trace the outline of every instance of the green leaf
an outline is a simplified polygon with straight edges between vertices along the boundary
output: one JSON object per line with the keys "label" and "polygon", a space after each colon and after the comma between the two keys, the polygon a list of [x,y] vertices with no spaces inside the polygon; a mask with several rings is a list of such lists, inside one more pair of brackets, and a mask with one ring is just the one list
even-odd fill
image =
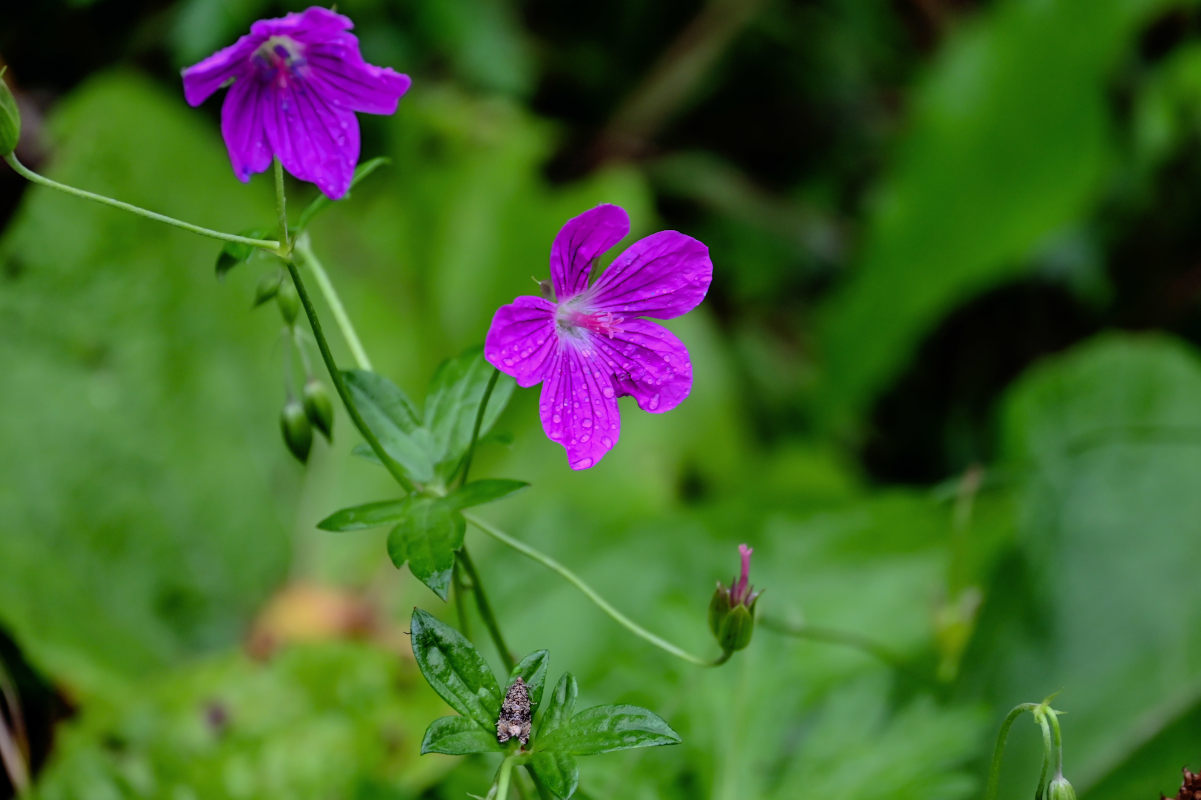
{"label": "green leaf", "polygon": [[458,755],[478,753],[499,752],[503,749],[498,741],[494,732],[484,730],[474,720],[461,716],[436,718],[426,730],[421,746],[420,754],[435,753]]}
{"label": "green leaf", "polygon": [[579,780],[579,767],[574,757],[565,753],[549,752],[535,752],[530,763],[531,768],[546,787],[562,800],[568,800],[577,789]]}
{"label": "green leaf", "polygon": [[538,750],[579,755],[590,755],[636,748],[677,744],[682,740],[661,718],[647,709],[630,705],[605,705],[587,709],[573,716],[569,723],[553,730],[537,740]]}
{"label": "green leaf", "polygon": [[568,723],[574,711],[574,707],[578,694],[578,683],[571,673],[567,672],[561,678],[555,688],[549,701],[539,720],[536,736],[540,737],[546,735]]}
{"label": "green leaf", "polygon": [[499,684],[484,659],[469,641],[458,632],[421,609],[414,609],[411,621],[411,639],[414,655],[421,672],[432,689],[455,710],[478,723],[484,730],[494,732],[501,701]]}
{"label": "green leaf", "polygon": [[[989,591],[968,665],[979,689],[1001,709],[1014,695],[1034,696],[1062,687],[1061,703],[1071,710],[1072,777],[1092,786],[1087,796],[1107,799],[1123,796],[1119,785],[1101,791],[1103,777],[1129,765],[1136,753],[1155,753],[1160,766],[1177,768],[1190,744],[1166,736],[1170,722],[1201,706],[1201,588],[1195,558],[1201,501],[1196,479],[1201,472],[1201,361],[1191,346],[1164,336],[1105,335],[1041,362],[1018,381],[1004,400],[1002,419],[1004,466],[1018,483],[1016,553],[999,571]],[[1137,745],[1128,734],[1140,730]]]}
{"label": "green leaf", "polygon": [[[297,220],[294,230],[297,234],[304,230],[311,222],[313,218],[333,202],[327,197],[322,192],[306,207]],[[356,168],[347,192],[341,200],[349,199],[351,190],[360,182],[380,167],[391,162],[387,157],[376,157],[361,164]]]}
{"label": "green leaf", "polygon": [[517,677],[521,677],[527,687],[532,709],[536,711],[541,701],[544,689],[549,660],[549,655],[546,649],[535,651],[526,657],[514,667],[509,676],[509,684],[513,683]]}
{"label": "green leaf", "polygon": [[351,454],[355,456],[382,467],[383,463],[373,449],[365,442],[361,442],[352,447]]}
{"label": "green leaf", "polygon": [[485,479],[472,482],[455,490],[445,497],[444,501],[456,509],[461,509],[491,502],[508,496],[529,486],[528,482],[506,479]]}
{"label": "green leaf", "polygon": [[[488,383],[496,371],[484,358],[482,347],[475,347],[441,365],[432,378],[425,404],[425,427],[430,430],[434,442],[435,460],[445,474],[453,471],[469,445],[477,413]],[[480,429],[481,436],[488,431],[507,404],[516,386],[512,378],[501,374],[491,395]]]}
{"label": "green leaf", "polygon": [[409,505],[401,521],[390,533],[387,544],[389,555],[398,568],[407,562],[413,575],[423,582],[443,600],[447,599],[456,551],[462,546],[465,530],[465,522],[461,514],[437,498],[416,498]]}
{"label": "green leaf", "polygon": [[[262,249],[248,244],[235,242],[226,242],[218,255],[215,266],[216,275],[221,278],[234,267],[249,260],[256,253]],[[259,228],[253,228],[239,232],[241,236],[258,239],[266,239],[272,235],[272,231]]]}
{"label": "green leaf", "polygon": [[[1109,97],[1114,69],[1125,59],[1164,0],[1105,4],[1105,10],[1081,16],[1072,3],[1011,2],[996,5],[993,13],[949,39],[911,99],[910,115],[866,229],[859,260],[845,285],[826,306],[817,338],[826,354],[823,406],[834,422],[848,424],[911,359],[921,341],[949,311],[973,295],[1036,269],[1049,236],[1084,220],[1104,198],[1115,154]],[[1079,46],[1060,46],[1069,39]]]}
{"label": "green leaf", "polygon": [[406,395],[388,379],[376,373],[362,370],[348,370],[342,375],[365,422],[378,439],[388,455],[401,465],[412,480],[421,484],[434,478],[434,462],[431,443],[427,432],[422,429],[414,408]]}
{"label": "green leaf", "polygon": [[408,512],[413,498],[406,497],[394,500],[379,501],[342,509],[332,514],[317,524],[318,529],[338,532],[360,530],[383,526],[399,522]]}

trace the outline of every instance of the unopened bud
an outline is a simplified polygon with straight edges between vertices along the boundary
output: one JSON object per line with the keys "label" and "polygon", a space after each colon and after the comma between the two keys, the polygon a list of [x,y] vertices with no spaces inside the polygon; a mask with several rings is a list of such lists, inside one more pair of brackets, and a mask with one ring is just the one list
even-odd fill
{"label": "unopened bud", "polygon": [[333,408],[330,396],[323,383],[315,378],[309,378],[303,388],[302,397],[304,410],[308,419],[325,437],[328,441],[332,440]]}
{"label": "unopened bud", "polygon": [[276,297],[282,284],[282,275],[278,273],[265,276],[258,284],[255,291],[255,296],[253,306],[255,308],[268,302]]}
{"label": "unopened bud", "polygon": [[1076,800],[1076,794],[1071,784],[1062,775],[1058,775],[1050,783],[1048,789],[1048,800]]}
{"label": "unopened bud", "polygon": [[300,402],[292,398],[284,405],[281,415],[281,429],[286,444],[292,454],[302,463],[306,463],[312,444],[312,427]]}
{"label": "unopened bud", "polygon": [[719,582],[710,603],[708,615],[710,628],[723,651],[731,652],[745,648],[749,643],[753,634],[755,606],[760,593],[754,591],[749,582],[750,557],[753,550],[743,543],[739,548],[741,563],[741,575],[727,588]]}
{"label": "unopened bud", "polygon": [[281,281],[275,296],[281,314],[286,324],[290,326],[294,324],[299,310],[299,297],[293,284],[289,281]]}
{"label": "unopened bud", "polygon": [[20,113],[14,96],[3,78],[8,67],[0,68],[0,155],[7,156],[15,150],[20,137],[21,122]]}

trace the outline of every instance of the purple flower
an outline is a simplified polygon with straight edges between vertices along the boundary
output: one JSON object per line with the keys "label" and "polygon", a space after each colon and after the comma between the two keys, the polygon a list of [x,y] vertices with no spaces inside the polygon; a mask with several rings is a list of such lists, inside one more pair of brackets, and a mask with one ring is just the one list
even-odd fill
{"label": "purple flower", "polygon": [[705,245],[676,231],[662,231],[635,242],[612,263],[591,287],[588,275],[599,257],[630,232],[628,213],[616,205],[601,205],[566,222],[553,243],[550,261],[551,281],[556,301],[526,295],[497,310],[485,341],[485,356],[491,364],[526,388],[542,382],[540,414],[547,437],[565,447],[571,469],[586,469],[597,463],[616,443],[620,429],[617,397],[633,396],[641,409],[658,414],[672,409],[688,396],[692,382],[692,367],[687,349],[669,330],[642,318],[674,319],[699,305],[711,283],[712,264]]}
{"label": "purple flower", "polygon": [[195,107],[232,80],[222,108],[222,132],[236,177],[247,183],[251,174],[265,171],[277,155],[285,169],[299,179],[314,183],[331,199],[341,198],[348,190],[359,154],[359,127],[354,112],[392,114],[411,82],[408,76],[364,62],[355,36],[346,32],[354,26],[348,18],[323,8],[312,7],[302,12],[255,22],[249,34],[197,64],[182,70],[185,99]]}

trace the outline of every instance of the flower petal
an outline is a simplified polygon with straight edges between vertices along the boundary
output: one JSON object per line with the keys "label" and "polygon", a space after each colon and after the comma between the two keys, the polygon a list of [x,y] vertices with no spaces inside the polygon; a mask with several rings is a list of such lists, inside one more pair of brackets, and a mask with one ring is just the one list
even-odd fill
{"label": "flower petal", "polygon": [[617,258],[590,289],[587,302],[590,307],[610,311],[623,317],[642,316],[669,319],[685,313],[696,307],[707,293],[712,277],[712,266],[707,247],[696,239],[674,231],[661,231],[636,242]]}
{"label": "flower petal", "polygon": [[263,115],[270,112],[263,105],[264,87],[260,82],[251,79],[237,81],[231,86],[223,102],[221,123],[222,135],[227,147],[236,178],[247,183],[251,174],[264,172],[271,165],[272,153],[268,145]]}
{"label": "flower petal", "polygon": [[529,387],[543,381],[554,358],[558,343],[554,325],[554,305],[541,297],[520,296],[513,303],[499,308],[495,314],[486,337],[484,352],[487,360],[500,371],[515,378],[519,386]]}
{"label": "flower petal", "polygon": [[353,24],[350,19],[329,9],[313,6],[302,12],[290,12],[281,17],[256,21],[251,27],[252,34],[257,34],[265,38],[276,35],[289,36],[299,41],[322,41],[338,33],[352,28]]}
{"label": "flower petal", "polygon": [[367,113],[391,115],[396,112],[399,100],[412,84],[410,78],[389,68],[379,67],[366,63],[360,53],[357,39],[353,35],[342,33],[327,42],[311,46],[305,55],[310,69],[309,79],[332,105]]}
{"label": "flower petal", "polygon": [[331,199],[341,198],[348,189],[358,157],[360,144],[358,123],[352,112],[329,106],[319,94],[303,83],[295,83],[282,88],[272,84],[265,92],[268,106],[264,114],[266,132],[270,146],[288,172],[301,180],[312,182]]}
{"label": "flower petal", "polygon": [[540,401],[540,414],[545,432],[550,439],[565,447],[570,468],[577,470],[591,468],[613,447],[620,434],[620,420],[615,391],[609,376],[600,363],[581,352],[574,341],[564,339],[560,341],[548,370],[548,376],[543,385]]}
{"label": "flower petal", "polygon": [[228,80],[247,77],[253,68],[249,60],[257,48],[262,44],[266,37],[252,33],[240,37],[234,44],[222,49],[194,65],[181,71],[186,102],[193,107],[198,106],[214,93]]}
{"label": "flower petal", "polygon": [[618,206],[605,203],[567,221],[556,237],[552,246],[550,262],[550,270],[557,301],[561,302],[583,291],[587,286],[590,271],[596,259],[628,234],[630,227],[628,214]]}
{"label": "flower petal", "polygon": [[590,334],[590,340],[598,355],[613,374],[613,384],[617,387],[619,396],[633,396],[641,409],[653,413],[661,413],[673,409],[689,395],[692,385],[692,366],[687,348],[673,333],[657,323],[639,319],[625,319],[611,338],[595,334]]}

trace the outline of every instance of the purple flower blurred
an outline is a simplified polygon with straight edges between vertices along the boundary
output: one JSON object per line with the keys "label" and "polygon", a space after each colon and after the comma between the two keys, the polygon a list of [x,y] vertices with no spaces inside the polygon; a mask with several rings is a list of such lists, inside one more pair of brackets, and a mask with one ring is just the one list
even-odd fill
{"label": "purple flower blurred", "polygon": [[616,205],[602,205],[568,221],[555,239],[549,261],[555,301],[526,295],[497,310],[486,338],[485,355],[490,363],[525,387],[543,383],[539,410],[547,437],[565,447],[570,467],[577,470],[592,467],[613,447],[620,433],[617,397],[633,396],[641,409],[658,414],[674,408],[691,392],[692,368],[687,349],[670,331],[641,317],[671,319],[695,308],[705,296],[712,278],[712,262],[703,243],[675,231],[662,231],[635,242],[589,287],[589,273],[599,257],[630,232],[628,213]]}
{"label": "purple flower blurred", "polygon": [[187,103],[195,107],[232,80],[222,108],[222,132],[236,177],[247,183],[251,174],[266,171],[275,155],[293,176],[314,183],[333,200],[347,192],[359,154],[359,127],[354,112],[392,114],[411,82],[408,76],[364,62],[355,36],[347,32],[354,24],[346,17],[323,8],[312,7],[302,12],[252,23],[250,34],[182,72]]}

